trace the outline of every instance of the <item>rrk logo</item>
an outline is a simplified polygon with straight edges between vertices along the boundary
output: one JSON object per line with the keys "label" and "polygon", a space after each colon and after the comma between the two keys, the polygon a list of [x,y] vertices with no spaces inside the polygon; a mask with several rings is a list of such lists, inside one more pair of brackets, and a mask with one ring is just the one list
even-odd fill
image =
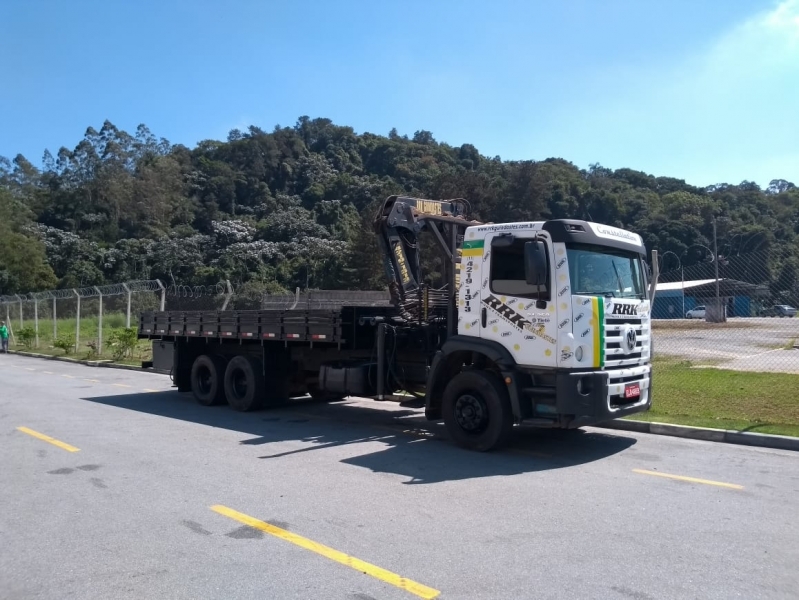
{"label": "rrk logo", "polygon": [[588,330],[583,331],[581,335],[582,338],[586,337],[589,333],[590,335],[591,330],[590,329],[586,329]]}
{"label": "rrk logo", "polygon": [[511,332],[507,331],[503,332],[502,332],[501,336],[504,337],[509,337],[511,334]]}
{"label": "rrk logo", "polygon": [[584,313],[580,313],[574,318],[575,323],[578,322],[584,318]]}
{"label": "rrk logo", "polygon": [[558,296],[561,297],[569,291],[569,286],[565,286],[564,288],[559,291]]}
{"label": "rrk logo", "polygon": [[574,353],[570,352],[563,351],[561,355],[561,361],[566,361],[570,359],[573,355],[573,354]]}
{"label": "rrk logo", "polygon": [[478,324],[478,320],[476,319],[470,323],[471,328],[477,325]]}
{"label": "rrk logo", "polygon": [[557,263],[556,268],[558,269],[562,268],[562,267],[566,262],[566,258],[563,258]]}
{"label": "rrk logo", "polygon": [[636,316],[638,314],[636,305],[628,304],[614,304],[612,313],[613,315]]}
{"label": "rrk logo", "polygon": [[559,329],[561,329],[567,325],[568,323],[568,319],[563,319],[559,324]]}

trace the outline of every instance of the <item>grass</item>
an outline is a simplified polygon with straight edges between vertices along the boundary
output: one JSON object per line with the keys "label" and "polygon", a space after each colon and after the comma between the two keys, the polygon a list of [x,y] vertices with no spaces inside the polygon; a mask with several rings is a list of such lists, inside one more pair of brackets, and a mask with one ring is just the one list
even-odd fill
{"label": "grass", "polygon": [[652,319],[651,324],[653,330],[675,330],[673,331],[720,329],[744,329],[758,327],[759,324],[748,321],[729,321],[721,323],[713,323],[698,319],[686,320]]}
{"label": "grass", "polygon": [[[124,328],[126,324],[126,316],[121,313],[111,313],[103,316],[103,353],[96,355],[87,344],[89,341],[97,342],[99,330],[99,320],[97,316],[82,316],[80,323],[80,338],[77,353],[74,349],[66,356],[83,360],[112,360],[112,353],[107,343],[113,330]],[[64,351],[53,346],[53,319],[39,318],[39,346],[34,345],[29,349],[32,352],[54,356],[65,356]],[[138,342],[131,356],[117,362],[124,364],[139,365],[142,360],[148,360],[151,356],[151,343],[145,339]],[[76,318],[58,318],[57,323],[57,332],[59,337],[66,335],[76,335]],[[12,319],[11,324],[14,335],[20,330],[20,321]],[[34,319],[23,319],[23,326],[34,328]],[[13,350],[28,351],[23,345],[18,343],[11,346]],[[131,326],[136,327],[135,318],[132,318]]]}
{"label": "grass", "polygon": [[712,368],[693,369],[690,362],[663,358],[655,360],[653,387],[654,391],[653,404],[650,411],[628,417],[632,419],[704,427],[794,436],[799,436],[799,375],[776,373],[765,373],[734,371]]}

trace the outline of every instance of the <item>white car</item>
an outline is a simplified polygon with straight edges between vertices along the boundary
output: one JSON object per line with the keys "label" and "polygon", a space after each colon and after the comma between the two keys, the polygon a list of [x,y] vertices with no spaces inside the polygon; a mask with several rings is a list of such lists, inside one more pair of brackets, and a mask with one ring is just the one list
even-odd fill
{"label": "white car", "polygon": [[688,319],[698,318],[699,319],[704,319],[706,315],[706,308],[704,305],[700,305],[686,312],[685,318]]}

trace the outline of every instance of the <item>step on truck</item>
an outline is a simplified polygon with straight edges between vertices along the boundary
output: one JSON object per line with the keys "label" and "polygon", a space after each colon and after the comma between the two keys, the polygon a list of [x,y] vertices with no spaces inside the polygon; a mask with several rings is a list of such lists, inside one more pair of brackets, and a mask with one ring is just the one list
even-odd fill
{"label": "step on truck", "polygon": [[[434,200],[392,196],[383,202],[373,222],[388,281],[384,302],[362,301],[357,293],[330,308],[301,305],[285,309],[201,311],[152,311],[140,313],[138,337],[153,341],[153,359],[142,366],[169,372],[177,391],[190,392],[201,405],[226,403],[239,412],[281,406],[292,398],[310,396],[323,402],[351,396],[384,400],[400,396],[422,409],[428,420],[443,421],[451,440],[466,448],[481,451],[497,448],[507,441],[514,424],[573,429],[644,411],[651,406],[652,374],[651,308],[657,275],[649,271],[642,237],[632,232],[597,223],[565,219],[497,224],[472,221],[466,199]],[[433,286],[422,271],[422,251],[432,246],[443,259],[443,285]],[[435,243],[422,245],[422,235]]]}

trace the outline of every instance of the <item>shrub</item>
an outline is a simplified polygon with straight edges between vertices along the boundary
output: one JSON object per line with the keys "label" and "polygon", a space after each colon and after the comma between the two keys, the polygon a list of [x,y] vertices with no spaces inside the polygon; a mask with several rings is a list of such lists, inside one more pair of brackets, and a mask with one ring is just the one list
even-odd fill
{"label": "shrub", "polygon": [[75,345],[75,334],[61,334],[53,343],[53,347],[63,350],[65,354],[70,354]]}
{"label": "shrub", "polygon": [[19,330],[17,334],[18,343],[22,345],[27,349],[31,348],[36,337],[36,333],[33,327],[27,326]]}
{"label": "shrub", "polygon": [[107,324],[110,328],[114,329],[119,328],[123,328],[125,324],[126,320],[125,315],[118,313],[113,313],[104,317],[104,324]]}
{"label": "shrub", "polygon": [[120,360],[129,355],[136,346],[138,340],[136,328],[123,328],[112,331],[109,337],[109,346],[111,349],[114,360]]}

